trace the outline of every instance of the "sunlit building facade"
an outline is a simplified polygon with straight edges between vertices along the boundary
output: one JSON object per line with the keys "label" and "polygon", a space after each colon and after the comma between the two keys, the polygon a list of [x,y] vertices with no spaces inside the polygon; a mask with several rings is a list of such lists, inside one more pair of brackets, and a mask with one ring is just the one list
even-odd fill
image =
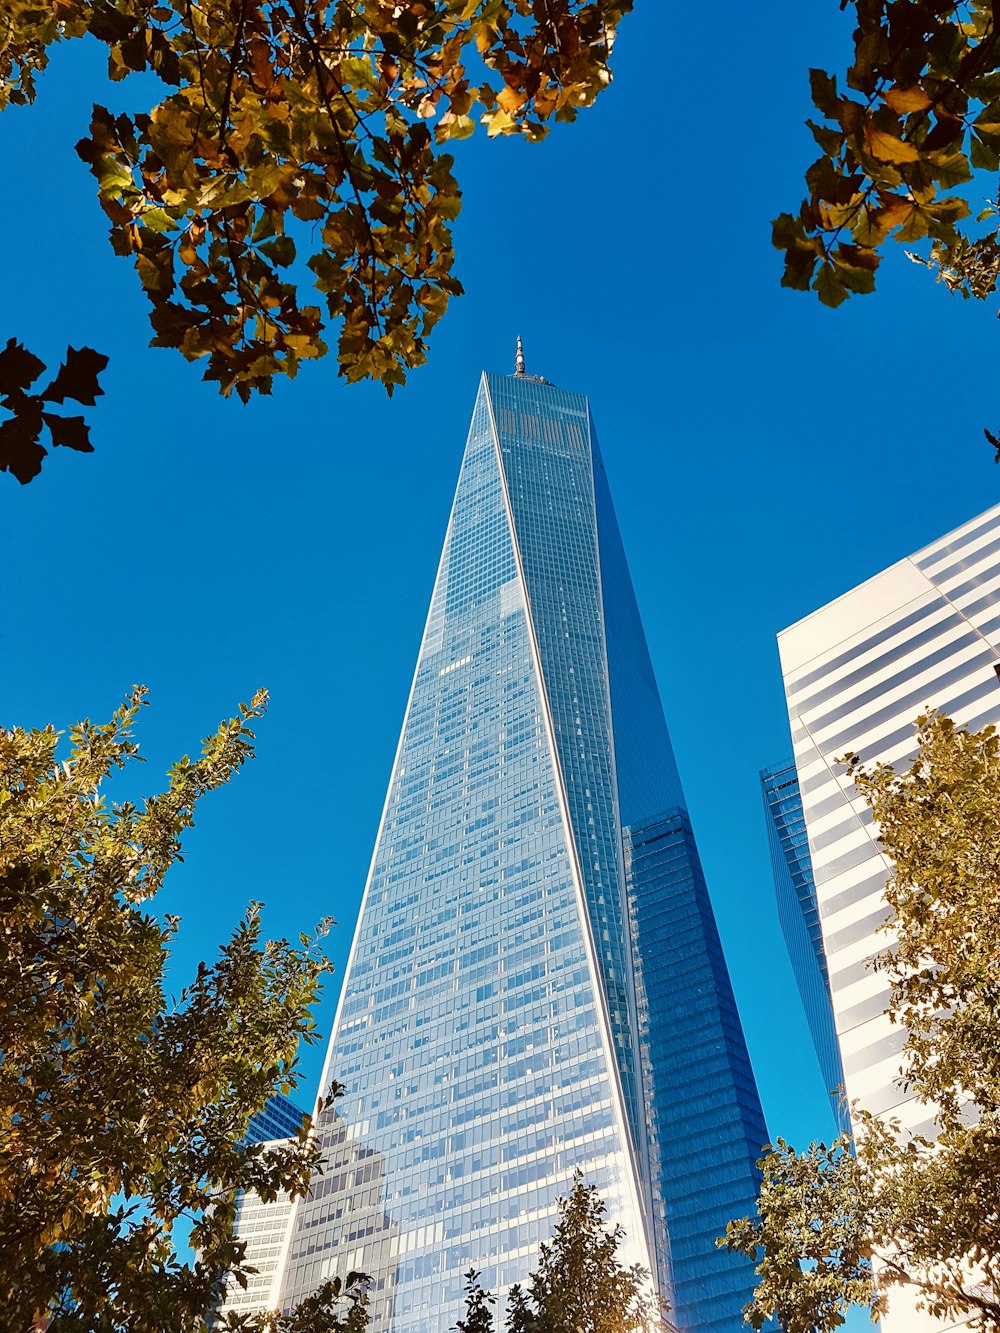
{"label": "sunlit building facade", "polygon": [[[244,1263],[250,1271],[245,1288],[231,1280],[227,1283],[224,1300],[215,1312],[215,1319],[218,1324],[231,1312],[240,1316],[271,1306],[273,1289],[285,1249],[292,1208],[291,1202],[285,1194],[267,1202],[253,1191],[241,1191],[237,1197],[234,1233],[245,1244]],[[286,1097],[274,1094],[258,1114],[252,1116],[245,1138],[248,1143],[267,1145],[285,1142],[296,1135],[303,1121],[304,1112]]]}
{"label": "sunlit building facade", "polygon": [[756,1162],[766,1131],[653,675],[587,400],[525,373],[520,354],[515,375],[482,377],[324,1073],[346,1089],[322,1130],[335,1165],[296,1211],[276,1298],[289,1307],[332,1274],[357,1269],[371,1274],[375,1333],[445,1333],[462,1313],[463,1274],[473,1266],[499,1295],[531,1272],[577,1168],[598,1188],[627,1237],[620,1257],[651,1269],[679,1329],[735,1333],[753,1286],[752,1266],[715,1245],[728,1220],[754,1209]]}
{"label": "sunlit building facade", "polygon": [[[894,943],[883,893],[890,865],[880,847],[870,808],[857,794],[841,759],[855,753],[870,767],[880,762],[906,767],[916,754],[914,720],[930,707],[941,710],[970,731],[1000,720],[1000,505],[889,568],[781,633],[778,640],[835,1020],[848,1097],[873,1114],[896,1118],[905,1130],[934,1135],[932,1112],[898,1077],[906,1031],[889,1020],[887,974],[871,970],[871,958]],[[882,1333],[916,1333],[946,1327],[914,1311],[906,1289],[895,1288]]]}

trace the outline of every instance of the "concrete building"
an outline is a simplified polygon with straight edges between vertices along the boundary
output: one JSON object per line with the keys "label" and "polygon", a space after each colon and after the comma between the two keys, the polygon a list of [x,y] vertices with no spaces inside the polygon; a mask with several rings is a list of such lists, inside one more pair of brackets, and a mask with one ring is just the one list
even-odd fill
{"label": "concrete building", "polygon": [[[972,731],[1000,720],[1000,559],[1000,505],[879,574],[781,633],[778,640],[835,1020],[848,1095],[876,1114],[896,1116],[908,1130],[927,1133],[932,1127],[928,1109],[897,1084],[904,1033],[886,1017],[886,977],[869,969],[871,956],[891,945],[893,935],[876,930],[886,919],[883,891],[890,864],[880,850],[870,812],[837,761],[855,752],[869,765],[882,761],[905,766],[915,753],[913,721],[927,708],[938,708]],[[883,1322],[884,1333],[912,1333],[945,1327],[915,1313],[901,1290]]]}

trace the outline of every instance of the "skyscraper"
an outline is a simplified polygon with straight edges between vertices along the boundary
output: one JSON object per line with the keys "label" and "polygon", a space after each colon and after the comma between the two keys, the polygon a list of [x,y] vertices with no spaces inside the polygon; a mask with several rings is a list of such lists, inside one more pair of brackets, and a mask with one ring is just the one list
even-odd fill
{"label": "skyscraper", "polygon": [[529,1274],[577,1166],[599,1189],[627,1236],[622,1258],[653,1270],[679,1329],[734,1333],[754,1283],[751,1265],[714,1245],[729,1219],[753,1210],[757,1181],[755,1165],[766,1131],[677,773],[586,398],[525,373],[519,342],[516,373],[481,381],[324,1074],[346,1088],[322,1129],[334,1164],[294,1214],[279,1297],[288,1306],[332,1273],[361,1268],[373,1276],[372,1308],[378,1333],[444,1333],[461,1313],[462,1273],[474,1265],[500,1293]]}
{"label": "skyscraper", "polygon": [[[778,640],[839,1042],[848,1096],[876,1115],[895,1116],[908,1131],[934,1134],[930,1109],[897,1079],[905,1031],[887,1018],[888,985],[885,973],[870,970],[870,959],[892,945],[892,933],[878,930],[888,916],[883,891],[890,866],[881,850],[869,807],[857,795],[840,759],[856,752],[869,767],[881,762],[907,766],[915,754],[914,720],[929,707],[940,709],[970,731],[1000,722],[1000,653],[994,645],[1000,626],[1000,505],[850,591],[781,633]],[[943,1326],[911,1310],[905,1289],[895,1289],[883,1333],[914,1333]]]}
{"label": "skyscraper", "polygon": [[[229,1313],[244,1314],[270,1305],[272,1290],[279,1267],[291,1215],[291,1201],[283,1194],[269,1203],[252,1191],[241,1191],[236,1199],[235,1233],[245,1245],[245,1265],[257,1271],[249,1277],[245,1288],[230,1279],[224,1297],[214,1316],[219,1320]],[[244,1141],[253,1144],[268,1144],[286,1141],[296,1135],[302,1124],[304,1112],[286,1097],[274,1094],[260,1112],[252,1117]]]}
{"label": "skyscraper", "polygon": [[760,776],[776,891],[779,919],[810,1030],[825,1088],[830,1096],[835,1119],[842,1128],[849,1128],[849,1116],[843,1095],[844,1078],[834,1021],[830,984],[800,788],[793,760],[762,770]]}

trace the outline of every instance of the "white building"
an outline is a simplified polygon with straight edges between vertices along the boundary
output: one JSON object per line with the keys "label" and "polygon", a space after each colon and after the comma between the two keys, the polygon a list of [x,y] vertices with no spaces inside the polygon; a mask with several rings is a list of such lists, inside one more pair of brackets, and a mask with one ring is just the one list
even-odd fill
{"label": "white building", "polygon": [[228,1313],[246,1314],[276,1307],[272,1289],[282,1254],[293,1206],[287,1195],[280,1195],[275,1201],[266,1202],[253,1192],[244,1192],[239,1195],[234,1233],[238,1238],[246,1243],[245,1263],[258,1271],[249,1277],[246,1289],[231,1279],[227,1284],[225,1300],[216,1313],[219,1320]]}
{"label": "white building", "polygon": [[[245,1265],[258,1271],[250,1275],[246,1288],[231,1280],[227,1283],[225,1298],[215,1313],[216,1320],[231,1312],[243,1314],[277,1307],[272,1292],[292,1213],[292,1202],[285,1194],[268,1203],[251,1190],[237,1196],[234,1235],[246,1243]],[[276,1093],[269,1098],[264,1107],[251,1118],[245,1138],[245,1142],[262,1144],[265,1149],[288,1144],[301,1127],[304,1112],[287,1097]]]}
{"label": "white building", "polygon": [[[778,642],[809,841],[848,1097],[876,1114],[896,1116],[908,1130],[929,1130],[928,1109],[896,1084],[904,1033],[886,1018],[887,980],[867,967],[872,955],[891,945],[891,935],[875,930],[885,917],[883,890],[888,869],[867,804],[857,796],[838,759],[856,752],[869,767],[880,760],[906,766],[915,752],[913,722],[929,706],[943,711],[972,731],[1000,718],[1000,600],[1000,509],[999,505],[917,553],[901,561],[779,634]],[[883,1325],[884,1333],[919,1333],[951,1327],[915,1313],[898,1288]]]}

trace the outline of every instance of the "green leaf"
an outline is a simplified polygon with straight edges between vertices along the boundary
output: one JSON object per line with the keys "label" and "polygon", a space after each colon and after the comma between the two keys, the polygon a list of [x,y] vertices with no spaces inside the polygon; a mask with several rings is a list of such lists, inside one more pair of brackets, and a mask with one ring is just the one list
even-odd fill
{"label": "green leaf", "polygon": [[811,282],[817,259],[816,253],[802,249],[794,248],[786,252],[784,272],[781,281],[781,285],[792,289],[806,291],[810,289]]}
{"label": "green leaf", "polygon": [[846,300],[849,294],[842,274],[831,261],[821,265],[812,285],[822,303],[832,308],[836,308]]}
{"label": "green leaf", "polygon": [[286,267],[294,261],[296,253],[296,249],[293,239],[287,235],[281,235],[263,243],[259,247],[260,252],[277,265]]}
{"label": "green leaf", "polygon": [[968,160],[963,152],[942,150],[928,155],[933,168],[933,177],[942,189],[948,189],[971,180],[972,174]]}
{"label": "green leaf", "polygon": [[839,278],[848,291],[860,294],[869,294],[875,290],[875,270],[879,261],[877,253],[872,248],[842,244],[833,253],[833,259]]}
{"label": "green leaf", "polygon": [[822,114],[829,119],[836,120],[839,114],[839,101],[836,85],[836,78],[822,70],[813,68],[808,71],[813,103]]}
{"label": "green leaf", "polygon": [[262,208],[257,222],[253,230],[251,238],[254,243],[268,239],[276,234],[276,211],[268,208]]}
{"label": "green leaf", "polygon": [[834,157],[840,153],[844,143],[844,136],[843,131],[818,125],[810,119],[806,123],[818,145],[827,156]]}
{"label": "green leaf", "polygon": [[985,170],[993,172],[1000,170],[1000,152],[977,133],[974,133],[971,140],[970,154],[972,167],[978,170]]}

